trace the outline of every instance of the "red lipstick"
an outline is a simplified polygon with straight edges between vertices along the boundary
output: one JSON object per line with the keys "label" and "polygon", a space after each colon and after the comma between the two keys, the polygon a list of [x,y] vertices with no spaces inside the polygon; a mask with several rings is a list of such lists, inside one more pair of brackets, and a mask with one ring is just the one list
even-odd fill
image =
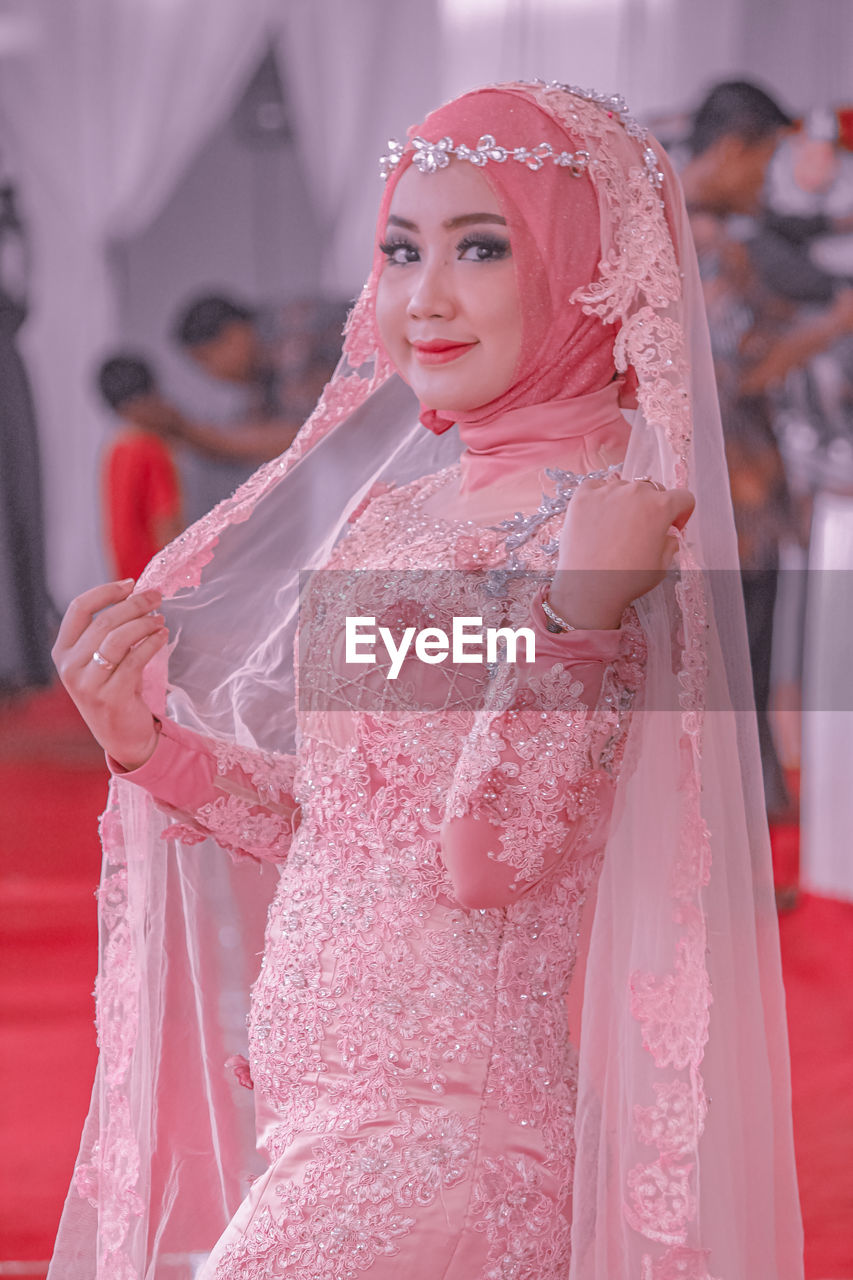
{"label": "red lipstick", "polygon": [[419,363],[426,365],[435,365],[448,363],[460,357],[473,348],[477,343],[461,343],[443,339],[436,339],[428,341],[415,341],[411,343],[412,348]]}

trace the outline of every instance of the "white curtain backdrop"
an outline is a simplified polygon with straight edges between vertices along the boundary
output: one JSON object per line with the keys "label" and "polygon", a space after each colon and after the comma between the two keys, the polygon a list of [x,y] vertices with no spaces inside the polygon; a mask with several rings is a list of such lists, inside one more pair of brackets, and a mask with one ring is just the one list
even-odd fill
{"label": "white curtain backdrop", "polygon": [[316,208],[322,213],[327,249],[321,265],[322,283],[331,296],[355,296],[370,269],[373,230],[382,187],[378,163],[390,136],[401,136],[412,122],[426,114],[440,100],[440,29],[437,3],[406,0],[289,0],[281,6],[281,24],[277,50],[295,118],[296,138]]}
{"label": "white curtain backdrop", "polygon": [[11,135],[33,242],[32,314],[24,336],[24,347],[35,386],[44,460],[48,557],[51,585],[60,604],[101,575],[98,459],[104,416],[90,384],[99,354],[116,343],[115,315],[108,258],[110,239],[136,231],[157,212],[192,153],[227,109],[260,53],[266,21],[266,0],[214,5],[210,0],[24,0],[28,15],[37,25],[37,35],[27,50],[4,61],[0,85],[3,123]]}
{"label": "white curtain backdrop", "polygon": [[623,94],[635,113],[653,113],[691,105],[719,78],[759,78],[795,111],[831,101],[850,101],[853,58],[853,5],[847,0],[651,0],[442,0],[446,29],[444,68],[446,97],[473,85],[516,77],[554,79]]}
{"label": "white curtain backdrop", "polygon": [[692,103],[713,80],[731,72],[738,60],[744,0],[718,0],[712,5],[705,0],[443,0],[448,36],[445,66],[447,97],[473,84],[505,79],[542,77],[623,94],[636,114]]}
{"label": "white curtain backdrop", "polygon": [[6,138],[16,160],[33,246],[32,310],[22,343],[34,383],[42,438],[50,583],[59,605],[105,575],[101,549],[98,461],[106,420],[91,383],[99,357],[117,343],[116,311],[110,260],[110,243],[142,230],[162,208],[192,157],[229,111],[270,42],[278,41],[315,201],[328,232],[328,263],[323,266],[330,290],[355,289],[361,275],[372,214],[379,200],[377,160],[388,119],[403,123],[429,106],[436,94],[437,17],[434,0],[418,3],[419,42],[407,40],[394,0],[354,3],[350,0],[10,0],[2,27],[19,33],[5,53],[0,42],[0,143]]}

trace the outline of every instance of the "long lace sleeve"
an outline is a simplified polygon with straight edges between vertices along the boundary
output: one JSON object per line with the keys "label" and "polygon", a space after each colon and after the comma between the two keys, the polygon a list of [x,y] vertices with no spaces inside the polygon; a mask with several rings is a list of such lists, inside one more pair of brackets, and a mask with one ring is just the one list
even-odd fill
{"label": "long lace sleeve", "polygon": [[470,908],[508,905],[542,879],[561,859],[596,849],[603,843],[631,705],[641,681],[644,652],[642,632],[631,609],[617,631],[576,631],[555,636],[543,624],[538,598],[530,616],[536,639],[536,662],[500,667],[463,747],[448,797],[442,834],[442,853],[460,902]]}
{"label": "long lace sleeve", "polygon": [[150,759],[137,770],[127,771],[108,756],[111,771],[149,792],[160,809],[175,820],[163,833],[193,844],[210,837],[237,859],[280,862],[286,860],[299,809],[292,795],[295,761],[291,756],[276,756],[207,737],[163,719],[156,748]]}

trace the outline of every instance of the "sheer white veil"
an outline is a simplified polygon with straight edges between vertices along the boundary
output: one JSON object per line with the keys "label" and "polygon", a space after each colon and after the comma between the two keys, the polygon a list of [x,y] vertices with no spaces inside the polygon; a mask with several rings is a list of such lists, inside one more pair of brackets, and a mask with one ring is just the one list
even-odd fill
{"label": "sheer white veil", "polygon": [[[571,1280],[802,1280],[802,1242],[793,1159],[784,998],[736,546],[714,379],[695,258],[679,186],[661,149],[628,115],[621,101],[559,85],[514,85],[564,128],[571,148],[588,150],[601,215],[601,261],[596,279],[578,295],[585,308],[617,324],[616,362],[637,372],[638,400],[624,473],[688,485],[698,497],[673,577],[638,605],[650,652],[643,705],[634,714],[590,931],[583,992]],[[244,1017],[276,874],[230,864],[213,845],[178,846],[145,792],[118,778],[105,816],[98,1016],[101,1054],[91,1109],[50,1275],[52,1280],[187,1277],[217,1239],[257,1170],[250,1098],[227,1080],[222,1063],[245,1048]],[[417,407],[378,346],[372,312],[375,270],[350,318],[344,361],[288,454],[270,464],[151,563],[143,581],[162,587],[173,644],[147,672],[151,706],[196,729],[274,754],[292,753],[297,743],[293,658],[300,571],[321,565],[353,510],[374,485],[428,474],[459,456],[456,431],[436,438],[417,423]]]}

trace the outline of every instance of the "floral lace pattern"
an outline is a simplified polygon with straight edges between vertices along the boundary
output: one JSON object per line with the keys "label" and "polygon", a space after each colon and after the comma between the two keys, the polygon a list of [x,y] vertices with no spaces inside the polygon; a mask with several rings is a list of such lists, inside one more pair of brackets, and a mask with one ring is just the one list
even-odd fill
{"label": "floral lace pattern", "polygon": [[[576,847],[601,811],[612,775],[621,759],[628,714],[641,680],[645,644],[633,610],[623,622],[622,653],[612,665],[600,697],[589,706],[589,690],[561,663],[529,674],[522,667],[501,666],[482,710],[478,713],[462,751],[447,799],[446,816],[460,817],[475,810],[488,818],[498,832],[498,847],[492,856],[518,870],[517,885],[533,882],[543,873],[547,851],[561,848],[572,832]],[[609,686],[609,679],[618,685],[618,697]]]}
{"label": "floral lace pattern", "polygon": [[[587,741],[587,709],[579,700],[584,687],[578,682],[566,682],[566,670],[557,664],[551,670],[529,680],[522,692],[516,688],[511,705],[497,721],[489,716],[490,706],[485,707],[486,726],[477,728],[467,743],[448,798],[447,816],[461,817],[473,810],[484,812],[499,834],[495,858],[518,869],[519,881],[536,881],[544,867],[545,847],[559,846],[566,838],[570,824],[579,816],[589,793],[573,789],[584,770]],[[541,803],[546,796],[551,804]]]}
{"label": "floral lace pattern", "polygon": [[212,838],[236,860],[283,862],[287,856],[294,828],[298,821],[299,811],[292,798],[295,763],[292,757],[278,756],[223,741],[215,741],[212,751],[219,787],[226,793],[202,805],[190,815],[165,805],[161,807],[180,815],[180,820],[169,825],[162,833],[163,839],[174,839],[191,846]]}
{"label": "floral lace pattern", "polygon": [[302,1177],[275,1183],[270,1203],[262,1207],[241,1239],[225,1249],[216,1274],[258,1280],[282,1273],[310,1277],[314,1280],[355,1280],[379,1258],[397,1256],[401,1239],[414,1228],[418,1211],[470,1175],[478,1140],[477,1124],[442,1106],[421,1106],[413,1112],[401,1112],[385,1132],[354,1139],[326,1136],[317,1142],[317,1153],[306,1163]]}
{"label": "floral lace pattern", "polygon": [[104,1077],[105,1105],[111,1117],[111,1131],[106,1142],[95,1141],[86,1161],[77,1165],[74,1179],[78,1192],[99,1209],[101,1225],[98,1242],[99,1274],[107,1280],[131,1280],[123,1245],[131,1223],[144,1213],[144,1205],[137,1188],[140,1169],[139,1151],[133,1127],[128,1096],[128,1076],[138,1031],[139,1012],[137,1003],[138,977],[127,921],[128,876],[124,852],[119,808],[113,796],[101,820],[101,836],[108,868],[98,893],[106,937],[96,989],[97,1022],[99,1033],[100,1069]]}
{"label": "floral lace pattern", "polygon": [[655,1262],[648,1254],[642,1259],[641,1280],[715,1280],[707,1270],[708,1252],[703,1250],[695,1250],[679,1246],[669,1250]]}
{"label": "floral lace pattern", "polygon": [[[621,326],[613,350],[619,370],[635,369],[641,410],[668,445],[667,481],[689,486],[692,427],[685,334],[679,310],[683,286],[658,184],[649,182],[650,147],[626,170],[624,149],[614,137],[612,113],[600,111],[596,94],[588,101],[563,94],[564,86],[547,86],[539,91],[540,100],[577,135],[595,158],[597,192],[608,208],[612,242],[605,246],[598,279],[576,296],[587,310]],[[676,1070],[682,1079],[663,1073],[653,1085],[658,1109],[678,1103],[682,1136],[691,1135],[694,1154],[707,1112],[700,1068],[708,1035],[711,993],[706,961],[707,933],[701,895],[710,873],[710,836],[701,811],[700,767],[707,672],[705,636],[708,607],[701,575],[682,534],[676,593],[681,614],[679,681],[684,771],[681,787],[680,844],[673,868],[671,911],[678,932],[670,969],[666,974],[634,973],[630,979],[631,1010],[641,1027],[642,1041],[660,1072]],[[641,1143],[659,1149],[656,1160],[638,1162],[629,1172],[623,1200],[626,1220],[647,1240],[676,1246],[657,1260],[644,1256],[642,1280],[681,1274],[706,1278],[705,1253],[687,1248],[687,1226],[695,1217],[697,1198],[693,1164],[677,1160],[667,1145],[668,1128],[649,1123],[655,1108],[637,1107],[634,1132]]]}
{"label": "floral lace pattern", "polygon": [[[635,1108],[635,1118],[638,1132],[643,1141],[650,1146],[657,1146],[664,1157],[681,1157],[695,1145],[701,1129],[697,1122],[697,1112],[687,1084],[680,1079],[667,1082],[659,1082],[654,1085],[655,1105]],[[707,1107],[703,1098],[698,1106],[698,1116],[701,1122]]]}
{"label": "floral lace pattern", "polygon": [[[249,1032],[251,1083],[274,1122],[265,1131],[273,1171],[254,1202],[250,1224],[226,1237],[216,1262],[216,1279],[268,1276],[287,1265],[295,1277],[355,1277],[383,1257],[394,1258],[419,1219],[459,1185],[458,1228],[468,1211],[484,1240],[483,1275],[517,1280],[566,1272],[577,1054],[569,1043],[565,1009],[583,903],[595,875],[604,832],[574,859],[568,837],[586,812],[606,817],[611,790],[594,786],[596,746],[611,743],[610,770],[618,770],[624,729],[608,701],[597,710],[601,673],[588,706],[570,663],[547,666],[522,689],[488,681],[482,713],[494,777],[484,779],[466,754],[475,714],[467,685],[430,667],[421,686],[411,671],[404,691],[365,675],[366,694],[340,666],[336,619],[370,593],[370,610],[390,621],[471,611],[473,595],[500,620],[526,618],[537,583],[526,572],[501,583],[500,594],[483,596],[482,583],[505,556],[500,532],[465,525],[464,556],[477,549],[477,573],[457,571],[458,528],[425,516],[423,503],[447,475],[401,489],[376,493],[309,592],[299,627],[322,677],[300,670],[301,746],[292,788],[303,813],[271,907],[262,968],[254,989]],[[454,810],[484,809],[506,838],[502,851],[525,879],[519,899],[504,908],[465,910],[458,905],[439,850],[439,835]],[[490,1164],[477,1159],[478,1133],[492,1118],[529,1153]],[[255,787],[270,785],[266,769],[230,749],[218,755],[218,771]],[[637,634],[626,629],[624,665],[612,664],[609,691],[638,676],[643,662]],[[531,563],[547,570],[555,557],[554,521],[545,520],[531,540]],[[221,836],[226,797],[192,815],[192,821]],[[537,849],[549,840],[564,854],[540,881]],[[540,736],[543,711],[552,722],[550,746]],[[364,562],[376,566],[368,581],[358,575]]]}
{"label": "floral lace pattern", "polygon": [[[595,94],[590,101],[564,93],[566,86],[546,85],[535,92],[540,102],[576,135],[581,137],[594,158],[595,186],[607,209],[612,242],[605,245],[597,278],[574,296],[585,310],[621,327],[613,350],[618,370],[624,372],[630,364],[637,374],[639,403],[648,422],[659,428],[672,450],[674,484],[687,485],[692,419],[686,380],[687,366],[683,328],[673,313],[683,294],[679,268],[660,193],[661,181],[649,181],[650,173],[658,168],[653,147],[636,148],[636,160],[626,169],[627,153],[613,111],[601,110]],[[635,136],[628,124],[628,137]]]}
{"label": "floral lace pattern", "polygon": [[485,1234],[488,1247],[488,1261],[482,1274],[483,1280],[562,1280],[568,1273],[570,1257],[569,1223],[565,1217],[555,1217],[555,1198],[564,1200],[538,1162],[524,1155],[485,1159],[475,1187],[472,1207],[477,1228]]}

